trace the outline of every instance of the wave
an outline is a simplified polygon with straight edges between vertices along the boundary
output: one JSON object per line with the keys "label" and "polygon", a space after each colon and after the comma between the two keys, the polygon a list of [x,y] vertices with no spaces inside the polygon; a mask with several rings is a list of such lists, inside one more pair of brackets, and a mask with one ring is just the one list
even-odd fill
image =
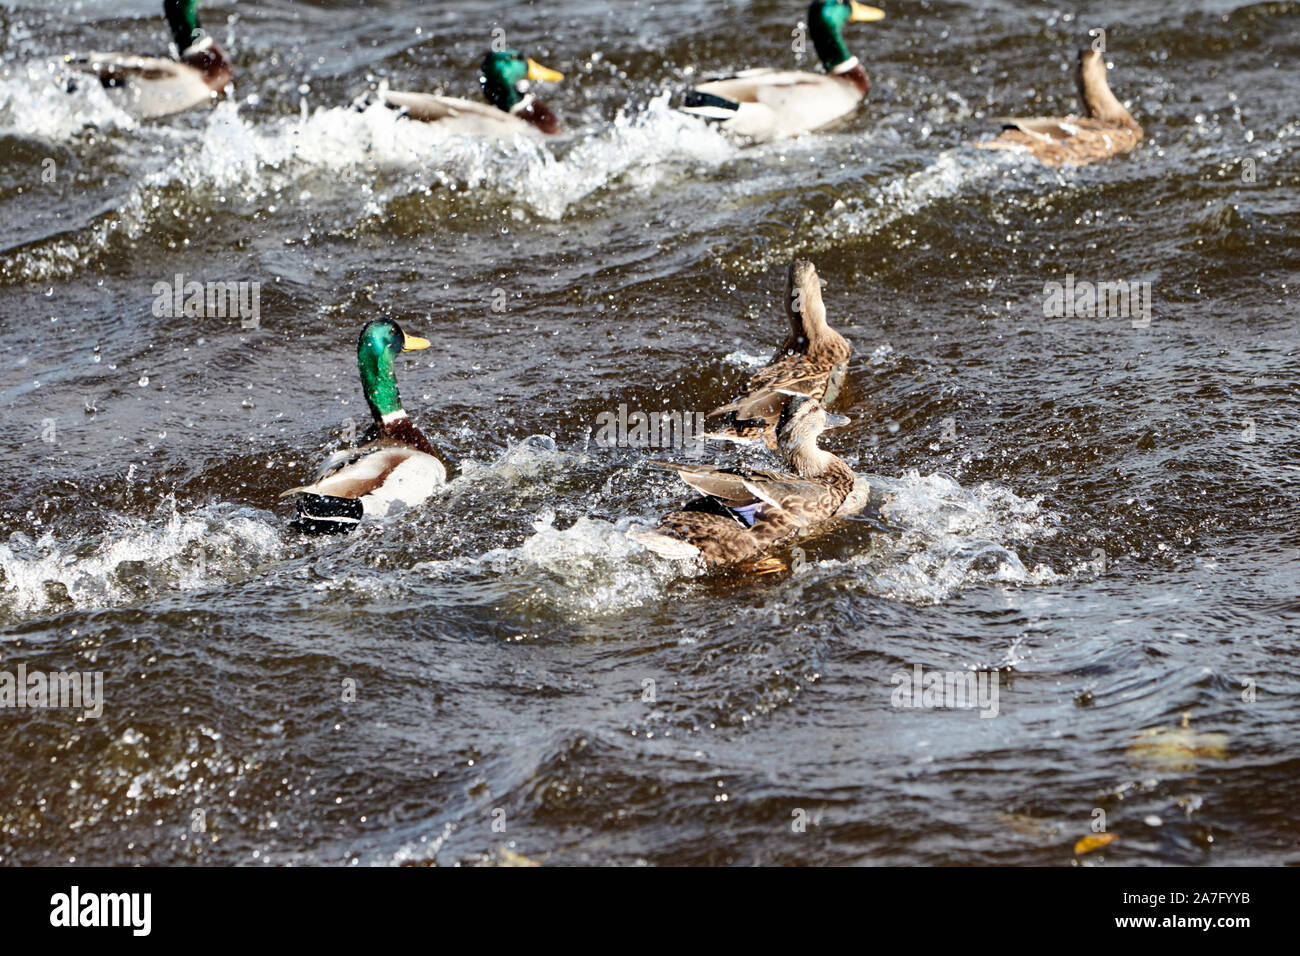
{"label": "wave", "polygon": [[1009,490],[986,482],[968,491],[949,476],[939,473],[924,476],[912,469],[896,480],[871,476],[873,492],[886,498],[879,514],[894,530],[873,538],[870,548],[845,560],[828,564],[851,570],[849,586],[882,597],[918,605],[939,603],[968,587],[986,584],[1038,585],[1058,582],[1063,576],[1043,564],[1026,567],[1017,550],[1022,544],[1054,537],[1058,533],[1059,516],[1042,509],[1038,498],[1024,499]]}
{"label": "wave", "polygon": [[0,277],[9,282],[35,282],[71,277],[123,244],[144,238],[156,222],[169,221],[191,205],[195,216],[209,209],[249,217],[323,205],[350,207],[337,229],[389,217],[393,201],[415,194],[507,203],[518,214],[557,222],[590,197],[618,184],[643,192],[686,167],[722,164],[738,149],[718,131],[670,108],[666,92],[639,109],[622,112],[609,124],[544,141],[521,137],[496,142],[449,134],[435,124],[410,121],[377,102],[364,108],[332,107],[254,123],[237,100],[216,103],[200,128],[136,123],[97,90],[69,97],[39,67],[31,66],[19,74],[0,77],[0,128],[57,144],[73,144],[91,128],[115,130],[124,161],[139,166],[128,191],[112,200],[109,210],[83,226],[29,243],[6,258]]}
{"label": "wave", "polygon": [[0,618],[20,619],[72,609],[113,606],[140,600],[163,590],[186,591],[221,585],[247,576],[250,568],[280,556],[285,548],[281,522],[268,512],[221,503],[183,511],[168,497],[155,517],[148,519],[114,515],[102,531],[65,538],[48,532],[35,537],[18,531],[0,546]]}

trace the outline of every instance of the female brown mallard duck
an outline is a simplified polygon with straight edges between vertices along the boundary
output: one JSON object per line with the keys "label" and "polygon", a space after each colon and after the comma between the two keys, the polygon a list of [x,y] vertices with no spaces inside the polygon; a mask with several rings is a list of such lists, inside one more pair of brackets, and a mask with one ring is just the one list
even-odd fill
{"label": "female brown mallard duck", "polygon": [[178,53],[178,60],[113,53],[94,53],[65,56],[64,62],[77,71],[93,75],[124,109],[143,119],[157,118],[188,109],[216,98],[229,85],[233,71],[223,51],[200,27],[196,12],[197,0],[164,0],[164,10]]}
{"label": "female brown mallard duck", "polygon": [[[664,516],[655,529],[635,532],[634,538],[659,555],[677,560],[699,558],[709,567],[750,562],[769,549],[836,515],[855,487],[855,474],[841,458],[817,447],[818,436],[827,428],[848,424],[847,417],[829,414],[817,400],[803,395],[789,395],[781,412],[777,427],[778,451],[791,473],[743,468],[718,468],[655,462],[656,466],[675,471],[686,484],[705,495]],[[759,571],[778,570],[779,563],[760,562],[752,567]]]}
{"label": "female brown mallard duck", "polygon": [[796,260],[788,271],[786,306],[791,332],[768,364],[751,375],[744,395],[710,412],[705,419],[706,437],[728,440],[765,440],[771,448],[775,443],[775,426],[789,393],[808,395],[827,406],[833,403],[843,383],[852,351],[850,344],[828,324],[821,294],[822,282],[810,260]]}
{"label": "female brown mallard duck", "polygon": [[974,143],[978,148],[1026,151],[1048,166],[1084,165],[1132,150],[1143,137],[1143,130],[1110,90],[1106,76],[1106,66],[1102,53],[1086,48],[1079,53],[1076,75],[1079,92],[1087,117],[1043,118],[1000,118],[1004,130],[996,139]]}
{"label": "female brown mallard duck", "polygon": [[414,425],[401,403],[392,362],[399,352],[428,348],[428,340],[406,334],[394,320],[382,319],[369,322],[363,329],[358,340],[358,367],[364,394],[374,419],[374,440],[358,448],[336,452],[321,465],[313,483],[289,489],[280,496],[299,495],[294,528],[311,534],[350,531],[365,516],[385,516],[392,508],[418,506],[446,482],[446,468],[423,433]]}
{"label": "female brown mallard duck", "polygon": [[388,106],[403,110],[413,119],[437,124],[439,128],[455,134],[491,139],[522,135],[553,135],[560,132],[561,123],[554,113],[528,91],[531,82],[557,82],[563,80],[563,75],[513,50],[488,51],[482,63],[480,81],[487,103],[417,92],[385,91],[384,100]]}

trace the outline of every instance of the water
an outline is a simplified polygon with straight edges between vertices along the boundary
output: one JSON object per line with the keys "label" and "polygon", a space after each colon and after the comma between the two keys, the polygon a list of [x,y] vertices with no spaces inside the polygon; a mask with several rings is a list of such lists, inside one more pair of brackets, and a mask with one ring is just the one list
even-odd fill
{"label": "water", "polygon": [[[1232,864],[1300,862],[1293,790],[1300,727],[1297,336],[1300,4],[1200,2],[1178,17],[1145,0],[1070,14],[1029,3],[908,4],[848,35],[875,82],[867,110],[833,132],[747,150],[672,112],[661,92],[712,70],[794,62],[789,43],[802,3],[597,3],[495,4],[209,3],[202,19],[236,59],[235,99],[159,123],[138,124],[95,90],[68,97],[50,83],[43,59],[70,49],[163,49],[154,0],[0,6],[0,670],[102,672],[105,711],[1,710],[0,860],[6,863],[449,864],[533,859],[546,863]],[[601,411],[713,408],[781,338],[783,270],[796,255],[815,259],[832,319],[857,350],[830,446],[875,483],[885,504],[804,542],[799,571],[755,580],[688,570],[647,554],[623,533],[685,500],[685,489],[644,462],[666,452],[599,448],[590,438]],[[404,401],[458,475],[430,506],[331,541],[292,534],[279,490],[299,483],[365,414],[354,367],[357,328],[386,314],[435,343],[398,364]],[[484,146],[351,105],[374,83],[472,96],[480,54],[494,28],[569,80],[543,93],[569,129],[557,142]],[[1148,131],[1135,155],[1084,169],[1056,171],[966,147],[996,115],[1074,110],[1068,66],[1091,26],[1107,27],[1113,85]],[[229,318],[158,318],[153,288],[175,277],[262,283],[260,328]],[[1153,319],[1042,317],[1045,282],[1150,281]],[[922,670],[997,675],[998,713],[893,706],[894,674]],[[1100,811],[1117,842],[1076,858]]]}

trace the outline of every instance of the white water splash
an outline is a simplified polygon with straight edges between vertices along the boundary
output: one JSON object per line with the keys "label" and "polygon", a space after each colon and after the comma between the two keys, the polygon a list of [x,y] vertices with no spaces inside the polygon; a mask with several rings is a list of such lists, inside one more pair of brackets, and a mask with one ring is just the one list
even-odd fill
{"label": "white water splash", "polygon": [[1007,177],[1011,169],[1027,169],[1036,174],[1044,170],[1035,161],[1012,153],[989,153],[966,146],[943,151],[934,162],[912,173],[892,178],[870,189],[865,196],[836,201],[826,222],[817,224],[815,231],[821,241],[837,241],[852,236],[874,234],[899,219],[908,217],[937,202],[958,196],[974,187],[984,186],[991,180]]}
{"label": "white water splash", "polygon": [[174,205],[160,196],[168,187],[182,186],[192,201],[221,206],[232,200],[270,211],[313,204],[311,190],[324,174],[331,185],[355,184],[348,215],[355,224],[384,215],[387,202],[413,193],[437,190],[440,195],[487,194],[511,204],[518,213],[558,221],[586,198],[618,185],[643,192],[684,168],[699,164],[718,165],[735,155],[737,147],[713,129],[671,109],[665,93],[642,110],[618,115],[610,124],[546,141],[523,137],[495,142],[449,134],[437,125],[411,121],[377,102],[362,110],[349,107],[319,108],[309,114],[254,123],[245,116],[238,101],[223,100],[206,112],[204,124],[196,130],[182,124],[139,124],[111,104],[100,90],[69,97],[34,65],[28,77],[0,79],[0,127],[61,144],[74,140],[90,126],[125,132],[123,161],[142,167],[133,187],[75,239],[61,237],[38,244],[4,265],[3,275],[12,281],[42,281],[69,276],[121,240],[137,240]]}
{"label": "white water splash", "polygon": [[97,81],[86,83],[82,77],[74,93],[65,92],[67,79],[81,77],[55,60],[34,60],[6,67],[0,74],[0,132],[61,144],[69,142],[89,128],[134,131],[141,126],[137,120],[114,104]]}
{"label": "white water splash", "polygon": [[1023,499],[1010,490],[985,483],[969,491],[944,474],[921,475],[912,469],[898,480],[870,477],[874,495],[883,494],[887,500],[880,510],[882,519],[902,532],[876,536],[869,550],[842,563],[853,570],[852,586],[885,597],[914,604],[939,603],[969,586],[984,584],[1038,585],[1059,581],[1061,576],[1043,564],[1027,569],[1016,551],[1017,543],[1053,537],[1059,528],[1057,516],[1040,508],[1039,499]]}
{"label": "white water splash", "polygon": [[225,583],[247,575],[249,568],[282,552],[280,523],[264,512],[225,505],[206,506],[183,514],[169,498],[163,521],[116,517],[108,529],[82,537],[62,538],[50,533],[34,538],[17,532],[0,546],[0,613],[22,618],[63,609],[114,606],[146,598],[170,590],[190,590]]}
{"label": "white water splash", "polygon": [[755,369],[766,365],[771,359],[770,353],[762,355],[737,350],[729,353],[722,358],[724,363],[745,369]]}
{"label": "white water splash", "polygon": [[[511,589],[513,583],[527,593],[527,605],[535,612],[590,616],[618,613],[659,600],[669,582],[700,571],[693,565],[675,565],[657,559],[625,534],[630,520],[616,524],[584,516],[565,529],[554,528],[555,511],[543,503],[528,526],[532,533],[517,547],[495,548],[479,556],[428,561],[415,565],[413,571],[433,577],[455,579],[477,572],[486,572]],[[504,484],[513,496],[549,500],[555,495],[553,479],[561,477],[585,457],[558,449],[552,439],[536,434],[513,445],[489,465],[468,460],[448,489],[442,508],[453,508],[458,493],[496,483]]]}
{"label": "white water splash", "polygon": [[525,209],[544,218],[559,219],[577,202],[621,179],[640,190],[654,185],[676,166],[695,163],[720,164],[735,155],[737,147],[718,132],[670,108],[668,93],[651,100],[643,109],[619,113],[610,124],[545,140],[523,136],[495,141],[448,133],[439,124],[411,121],[376,101],[362,110],[347,106],[321,107],[303,115],[252,122],[236,100],[222,100],[207,112],[203,128],[139,123],[113,105],[100,89],[67,95],[42,64],[32,64],[0,78],[0,128],[53,142],[67,142],[89,126],[126,130],[136,139],[172,141],[174,154],[167,163],[144,178],[144,188],[159,189],[178,182],[192,189],[243,190],[250,198],[277,192],[300,176],[323,171],[365,181],[381,170],[409,173],[409,186],[454,186],[459,190],[485,189],[518,202]]}
{"label": "white water splash", "polygon": [[627,535],[623,524],[583,517],[564,530],[553,527],[554,513],[542,513],[533,524],[534,532],[517,547],[493,549],[478,557],[421,562],[411,570],[433,577],[452,579],[477,571],[489,573],[503,588],[519,592],[531,613],[589,617],[615,614],[662,600],[665,587],[675,580],[699,571],[693,564],[676,565],[656,559]]}

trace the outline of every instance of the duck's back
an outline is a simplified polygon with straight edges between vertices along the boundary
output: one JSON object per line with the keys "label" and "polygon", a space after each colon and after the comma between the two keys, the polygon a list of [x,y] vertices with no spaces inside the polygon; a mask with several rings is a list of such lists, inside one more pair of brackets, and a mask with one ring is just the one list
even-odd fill
{"label": "duck's back", "polygon": [[709,118],[723,120],[724,128],[737,135],[760,142],[822,129],[841,119],[856,108],[864,96],[853,83],[841,77],[806,72],[760,69],[746,71],[700,84],[687,94],[684,111]]}

